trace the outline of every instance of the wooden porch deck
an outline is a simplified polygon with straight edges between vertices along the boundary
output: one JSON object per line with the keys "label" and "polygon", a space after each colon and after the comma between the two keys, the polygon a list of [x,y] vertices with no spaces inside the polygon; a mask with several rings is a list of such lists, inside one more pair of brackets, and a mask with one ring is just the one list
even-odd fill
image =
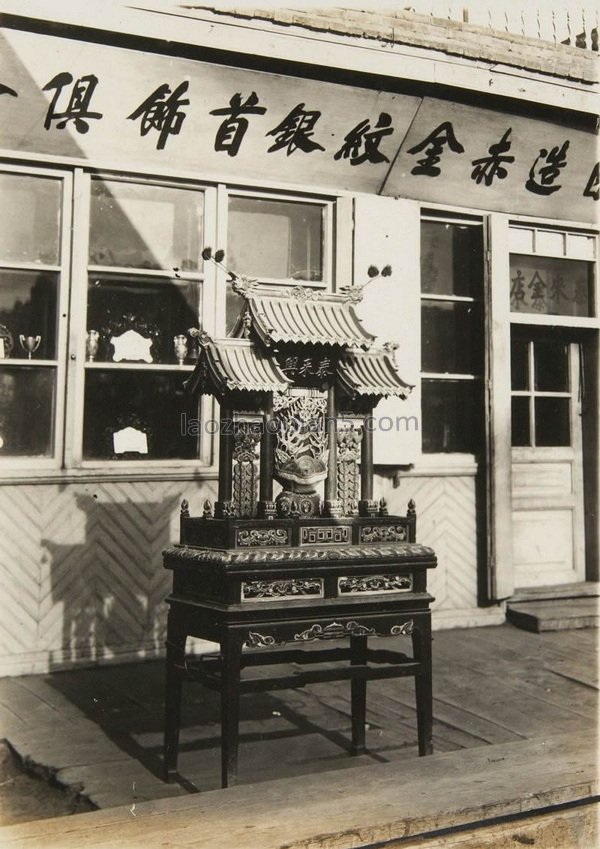
{"label": "wooden porch deck", "polygon": [[[207,798],[227,799],[227,794],[260,796],[261,781],[271,794],[276,786],[336,788],[353,784],[358,792],[366,780],[381,781],[386,774],[405,787],[417,773],[424,789],[430,781],[434,797],[436,771],[469,770],[469,764],[478,765],[480,784],[488,763],[491,778],[495,759],[518,764],[530,775],[532,791],[553,772],[552,740],[557,734],[571,745],[569,765],[583,753],[594,762],[597,713],[597,631],[591,629],[534,634],[505,626],[434,632],[434,748],[439,757],[416,759],[416,726],[412,680],[383,680],[369,684],[367,754],[356,758],[349,755],[350,721],[349,685],[318,684],[302,689],[244,696],[241,703],[240,788],[203,795],[219,787],[219,697],[192,684],[185,690],[180,761],[182,783],[167,786],[158,778],[161,758],[163,663],[156,661],[0,680],[0,732],[21,756],[52,771],[61,783],[76,787],[101,809],[127,806],[131,817],[154,811],[185,810]],[[37,846],[34,823],[0,829],[0,846]],[[68,817],[69,830],[83,817],[107,821],[110,811]],[[366,843],[306,843],[301,845],[362,846]],[[579,789],[575,795],[581,802],[593,793]],[[524,787],[522,778],[514,774],[515,786]],[[230,845],[245,846],[238,835]],[[528,751],[531,768],[521,762]],[[222,828],[227,834],[228,820],[223,819]],[[544,767],[545,744],[549,763]]]}

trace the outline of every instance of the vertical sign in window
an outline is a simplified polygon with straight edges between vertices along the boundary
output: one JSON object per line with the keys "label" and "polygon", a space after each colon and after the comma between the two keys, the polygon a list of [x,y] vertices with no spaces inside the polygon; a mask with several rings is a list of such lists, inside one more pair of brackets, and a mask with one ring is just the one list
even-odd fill
{"label": "vertical sign in window", "polygon": [[483,239],[481,225],[424,220],[421,227],[422,349],[422,427],[423,451],[427,453],[476,453],[481,443],[483,407],[482,391],[483,357]]}
{"label": "vertical sign in window", "polygon": [[[203,192],[193,189],[142,183],[93,179],[91,183],[83,450],[83,460],[189,460],[198,458],[198,401],[181,393],[183,372],[192,368],[198,352],[188,330],[199,325],[202,277],[201,254],[203,226]],[[195,423],[191,431],[182,426],[182,422]]]}
{"label": "vertical sign in window", "polygon": [[0,174],[0,195],[2,199],[2,225],[0,229],[0,457],[48,458],[54,456],[59,350],[59,309],[61,266],[61,224],[63,197],[63,184],[61,179],[14,172]]}

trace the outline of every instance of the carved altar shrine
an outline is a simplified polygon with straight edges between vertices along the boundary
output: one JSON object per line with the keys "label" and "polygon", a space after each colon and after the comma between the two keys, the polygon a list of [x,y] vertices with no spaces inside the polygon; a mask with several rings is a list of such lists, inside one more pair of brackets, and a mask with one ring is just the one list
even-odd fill
{"label": "carved altar shrine", "polygon": [[[300,288],[267,287],[231,274],[234,292],[243,299],[241,313],[232,337],[214,340],[202,331],[189,331],[199,339],[198,365],[187,382],[187,391],[213,395],[220,404],[218,501],[204,504],[203,516],[191,517],[186,500],[182,505],[179,544],[164,550],[164,567],[173,571],[173,591],[168,597],[164,771],[165,781],[177,775],[180,706],[183,681],[195,679],[221,693],[222,786],[235,783],[238,751],[239,696],[247,691],[295,687],[315,681],[351,680],[352,753],[365,751],[366,681],[381,677],[415,676],[419,755],[432,751],[431,628],[427,570],[436,566],[435,552],[416,542],[416,513],[412,501],[405,516],[388,515],[385,502],[373,499],[372,449],[375,405],[386,395],[405,397],[411,388],[399,376],[392,346],[375,346],[375,337],[365,330],[355,312],[360,286],[338,295]],[[303,671],[282,677],[254,678],[241,674],[244,668],[292,662],[303,665]],[[219,655],[186,658],[185,646],[188,635],[219,643]],[[410,636],[413,655],[367,645],[370,637],[393,637]],[[323,666],[305,670],[304,665],[317,663]]]}

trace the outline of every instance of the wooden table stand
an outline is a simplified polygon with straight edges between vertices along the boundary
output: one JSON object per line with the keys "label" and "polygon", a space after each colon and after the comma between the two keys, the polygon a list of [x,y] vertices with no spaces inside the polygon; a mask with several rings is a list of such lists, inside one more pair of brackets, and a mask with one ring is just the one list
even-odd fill
{"label": "wooden table stand", "polygon": [[[222,787],[234,785],[237,773],[240,694],[297,687],[316,682],[351,680],[352,754],[364,754],[367,681],[412,675],[415,679],[419,755],[432,753],[431,595],[426,592],[427,569],[436,565],[432,550],[411,542],[384,545],[357,545],[343,551],[324,547],[297,547],[287,551],[255,550],[251,552],[204,550],[183,545],[165,551],[165,565],[174,571],[174,592],[168,597],[167,658],[165,717],[164,777],[168,782],[178,775],[178,748],[182,683],[195,680],[221,694]],[[220,653],[186,659],[186,641],[189,635],[219,643]],[[278,664],[297,664],[303,669],[283,675],[259,678],[242,676],[243,670]],[[369,638],[411,636],[412,655],[369,644]],[[378,528],[411,529],[406,517],[389,517]],[[362,522],[358,516],[352,525],[359,534]],[[298,532],[309,520],[298,520]],[[213,598],[219,586],[222,598]]]}

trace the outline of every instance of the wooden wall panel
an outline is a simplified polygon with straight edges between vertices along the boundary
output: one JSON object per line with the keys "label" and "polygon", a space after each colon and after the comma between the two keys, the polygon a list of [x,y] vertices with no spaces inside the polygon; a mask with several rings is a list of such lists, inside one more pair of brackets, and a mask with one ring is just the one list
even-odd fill
{"label": "wooden wall panel", "polygon": [[475,610],[477,606],[477,575],[475,481],[471,476],[420,477],[408,475],[400,478],[400,486],[394,487],[392,476],[378,476],[376,480],[375,493],[377,497],[385,497],[390,512],[404,513],[409,499],[415,499],[418,518],[417,537],[419,541],[434,548],[438,558],[438,567],[429,574],[429,589],[436,599],[432,610]]}
{"label": "wooden wall panel", "polygon": [[187,497],[194,511],[200,512],[204,498],[215,498],[214,484],[182,482],[115,482],[99,484],[0,486],[0,656],[0,674],[19,674],[86,662],[160,654],[163,648],[166,607],[163,600],[170,588],[171,575],[162,568],[161,550],[178,539],[178,521],[181,498]]}

